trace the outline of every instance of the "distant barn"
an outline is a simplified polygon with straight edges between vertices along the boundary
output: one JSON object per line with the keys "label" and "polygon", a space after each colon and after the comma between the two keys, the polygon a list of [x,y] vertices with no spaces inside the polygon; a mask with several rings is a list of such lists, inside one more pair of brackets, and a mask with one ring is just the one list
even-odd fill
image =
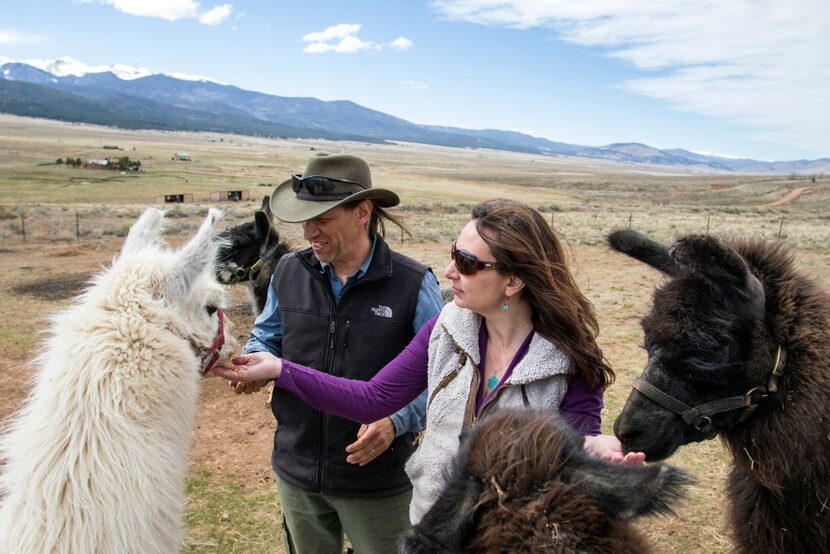
{"label": "distant barn", "polygon": [[245,190],[235,190],[233,191],[219,191],[211,192],[210,197],[211,201],[241,201],[250,199],[249,191]]}
{"label": "distant barn", "polygon": [[193,193],[177,193],[175,194],[166,194],[162,196],[155,196],[155,203],[182,203],[193,202]]}
{"label": "distant barn", "polygon": [[184,161],[191,161],[191,159],[189,153],[185,152],[175,152],[171,159],[173,160]]}

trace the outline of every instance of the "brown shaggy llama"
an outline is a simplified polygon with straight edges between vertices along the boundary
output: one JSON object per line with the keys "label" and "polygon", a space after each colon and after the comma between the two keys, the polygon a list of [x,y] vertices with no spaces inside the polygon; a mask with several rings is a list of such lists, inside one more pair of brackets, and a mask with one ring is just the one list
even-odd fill
{"label": "brown shaggy llama", "polygon": [[614,427],[626,450],[646,452],[647,459],[664,459],[682,445],[720,435],[734,459],[728,482],[729,515],[736,551],[750,553],[830,552],[830,297],[815,280],[795,269],[793,255],[780,244],[751,240],[722,241],[708,235],[683,236],[670,249],[633,231],[618,231],[609,236],[611,246],[668,274],[669,280],[655,291],[652,308],[642,322],[649,359]]}
{"label": "brown shaggy llama", "polygon": [[465,437],[442,494],[418,524],[401,537],[401,551],[408,554],[461,552],[480,553],[591,553],[638,554],[650,551],[650,545],[629,520],[643,515],[670,511],[670,506],[681,494],[682,487],[691,481],[685,473],[668,465],[628,466],[607,462],[583,452],[583,439],[559,419],[541,411],[504,409],[486,418]]}

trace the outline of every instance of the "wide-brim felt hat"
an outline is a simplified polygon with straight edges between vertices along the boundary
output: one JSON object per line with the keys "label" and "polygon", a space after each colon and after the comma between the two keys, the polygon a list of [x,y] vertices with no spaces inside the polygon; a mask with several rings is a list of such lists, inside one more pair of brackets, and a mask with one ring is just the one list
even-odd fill
{"label": "wide-brim felt hat", "polygon": [[292,174],[292,178],[278,185],[271,196],[270,208],[275,217],[284,222],[298,223],[317,217],[330,210],[342,205],[369,199],[378,207],[386,208],[398,205],[400,200],[397,194],[391,190],[372,187],[371,173],[368,164],[363,160],[353,155],[329,155],[321,153],[310,160],[303,174]]}

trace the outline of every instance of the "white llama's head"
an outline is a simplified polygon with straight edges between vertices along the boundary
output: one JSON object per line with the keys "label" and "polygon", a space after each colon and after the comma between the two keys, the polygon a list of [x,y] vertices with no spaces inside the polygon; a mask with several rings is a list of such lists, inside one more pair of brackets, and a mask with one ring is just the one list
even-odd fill
{"label": "white llama's head", "polygon": [[[108,276],[115,288],[107,287],[108,304],[112,305],[114,300],[124,308],[141,309],[146,314],[149,307],[164,319],[167,327],[179,336],[188,340],[194,352],[200,359],[200,369],[204,372],[220,359],[225,360],[234,353],[238,345],[233,333],[233,324],[224,318],[225,290],[215,280],[215,260],[220,241],[216,237],[216,224],[223,214],[218,210],[211,209],[196,235],[176,251],[165,246],[161,237],[165,227],[164,213],[151,207],[142,215],[131,229],[125,243]],[[135,305],[146,301],[144,306]]]}

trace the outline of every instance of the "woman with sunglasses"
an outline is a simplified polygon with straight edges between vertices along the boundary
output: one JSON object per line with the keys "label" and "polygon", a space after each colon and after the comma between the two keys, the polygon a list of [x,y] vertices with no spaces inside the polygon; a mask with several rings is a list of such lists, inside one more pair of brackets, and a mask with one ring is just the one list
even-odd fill
{"label": "woman with sunglasses", "polygon": [[[262,353],[245,354],[231,360],[238,367],[222,367],[213,371],[230,381],[276,380],[276,386],[289,390],[318,409],[361,422],[370,422],[395,412],[428,387],[427,425],[419,448],[408,460],[406,469],[414,487],[409,519],[416,524],[442,491],[445,468],[459,448],[459,435],[496,407],[528,407],[561,414],[569,424],[586,436],[586,449],[614,462],[639,463],[645,459],[642,453],[623,454],[616,438],[599,434],[603,390],[615,377],[595,340],[599,329],[592,306],[575,284],[558,237],[539,212],[521,202],[494,200],[478,204],[451,249],[451,261],[444,274],[452,283],[453,299],[432,322],[425,325],[403,352],[368,382],[339,378]],[[367,462],[352,454],[347,461],[362,464]]]}

